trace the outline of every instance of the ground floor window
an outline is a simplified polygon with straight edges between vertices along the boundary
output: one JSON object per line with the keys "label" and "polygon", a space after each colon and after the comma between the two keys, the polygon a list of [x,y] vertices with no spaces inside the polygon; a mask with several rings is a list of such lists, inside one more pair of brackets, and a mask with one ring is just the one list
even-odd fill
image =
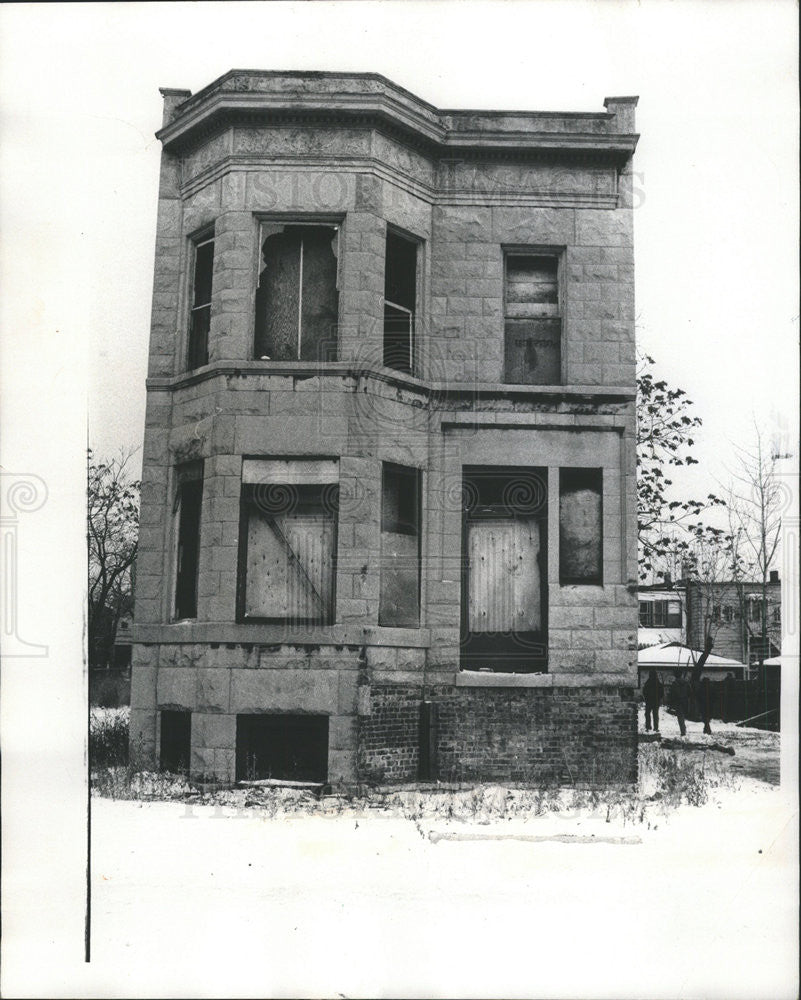
{"label": "ground floor window", "polygon": [[173,772],[187,772],[190,765],[191,733],[191,712],[182,710],[162,710],[160,714],[161,729],[160,748],[160,766],[162,770]]}
{"label": "ground floor window", "polygon": [[463,480],[462,669],[525,672],[545,671],[547,665],[547,468],[464,467]]}
{"label": "ground floor window", "polygon": [[243,462],[237,620],[281,621],[302,624],[332,624],[334,620],[334,591],[338,502],[338,462],[334,459],[254,459]]}
{"label": "ground floor window", "polygon": [[416,628],[419,624],[420,596],[420,506],[420,471],[414,468],[384,463],[382,473],[381,545],[379,625]]}
{"label": "ground floor window", "polygon": [[328,761],[328,740],[329,718],[323,715],[299,714],[243,714],[237,716],[236,751],[236,780],[280,779],[323,783],[327,781]]}

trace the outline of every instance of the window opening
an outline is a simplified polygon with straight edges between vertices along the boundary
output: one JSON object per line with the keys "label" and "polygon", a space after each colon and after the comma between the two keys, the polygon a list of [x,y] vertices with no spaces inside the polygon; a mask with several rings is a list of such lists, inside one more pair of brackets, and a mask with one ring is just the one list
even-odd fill
{"label": "window opening", "polygon": [[191,313],[188,352],[188,366],[190,370],[208,364],[208,346],[210,326],[214,254],[214,237],[210,236],[194,244],[194,258]]}
{"label": "window opening", "polygon": [[332,225],[306,224],[280,224],[264,222],[260,230],[261,268],[256,296],[255,357],[262,360],[288,361],[292,360],[327,361],[336,360],[338,309],[337,268],[339,227]]}
{"label": "window opening", "polygon": [[244,460],[243,469],[238,618],[299,623],[332,624],[334,619],[334,592],[338,503],[338,465],[336,460]]}
{"label": "window opening", "polygon": [[418,244],[389,230],[386,239],[385,274],[383,364],[387,367],[409,374],[413,373],[416,299],[417,254]]}
{"label": "window opening", "polygon": [[384,463],[382,473],[381,548],[379,624],[388,626],[415,627],[419,626],[420,584],[420,474],[419,469]]}
{"label": "window opening", "polygon": [[188,771],[190,764],[191,732],[191,712],[182,710],[161,710],[160,766],[162,770],[179,773]]}
{"label": "window opening", "polygon": [[175,604],[175,615],[176,619],[195,618],[197,614],[197,586],[199,563],[202,497],[203,491],[203,461],[177,466],[177,485],[174,511],[177,517],[177,538]]}
{"label": "window opening", "polygon": [[463,486],[462,667],[466,669],[524,672],[541,672],[547,670],[547,469],[541,468],[465,467]]}
{"label": "window opening", "polygon": [[602,469],[581,469],[565,468],[560,470],[560,584],[601,584],[603,576],[602,567],[603,538],[602,529]]}
{"label": "window opening", "polygon": [[507,253],[505,259],[505,380],[510,383],[527,384],[561,384],[561,347],[562,325],[559,288],[559,258],[555,255]]}

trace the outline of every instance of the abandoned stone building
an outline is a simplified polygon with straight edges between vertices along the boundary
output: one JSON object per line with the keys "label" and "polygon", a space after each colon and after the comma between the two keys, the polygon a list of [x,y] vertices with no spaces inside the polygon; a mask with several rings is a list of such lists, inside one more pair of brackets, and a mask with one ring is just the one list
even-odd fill
{"label": "abandoned stone building", "polygon": [[600,113],[440,110],[377,74],[231,71],[201,91],[165,90],[143,479],[133,661],[131,750],[139,765],[183,768],[222,780],[283,779],[331,783],[488,779],[540,783],[628,781],[636,775],[636,553],[634,300],[632,185],[636,97],[607,98]]}

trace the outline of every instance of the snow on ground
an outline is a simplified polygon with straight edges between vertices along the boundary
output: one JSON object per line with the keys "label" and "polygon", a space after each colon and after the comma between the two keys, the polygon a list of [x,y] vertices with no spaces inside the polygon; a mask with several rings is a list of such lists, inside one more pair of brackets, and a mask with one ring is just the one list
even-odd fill
{"label": "snow on ground", "polygon": [[[713,752],[707,756],[719,758],[732,773],[752,777],[778,785],[780,778],[780,756],[781,734],[712,719],[710,725],[712,735],[704,735],[702,722],[686,721],[687,739],[693,743],[711,744],[715,743],[730,746],[735,750],[734,757],[727,758]],[[662,707],[659,713],[660,735],[666,739],[681,739],[678,721],[675,715],[669,713]],[[640,734],[645,732],[645,711],[642,703],[639,707],[638,726]],[[686,751],[698,760],[704,751]]]}
{"label": "snow on ground", "polygon": [[[92,957],[80,995],[231,997],[636,997],[777,998],[797,996],[797,811],[787,790],[731,771],[731,764],[749,741],[776,757],[779,736],[713,724],[714,740],[738,746],[734,757],[709,752],[710,798],[706,805],[667,810],[662,801],[647,802],[642,821],[625,810],[583,807],[522,817],[484,808],[510,794],[500,787],[460,794],[462,820],[446,819],[428,793],[403,792],[383,811],[325,799],[315,814],[163,802],[92,800]],[[660,718],[665,737],[679,731],[672,715]],[[701,724],[689,723],[689,738],[701,739]],[[644,761],[659,750],[650,744],[640,748]]]}

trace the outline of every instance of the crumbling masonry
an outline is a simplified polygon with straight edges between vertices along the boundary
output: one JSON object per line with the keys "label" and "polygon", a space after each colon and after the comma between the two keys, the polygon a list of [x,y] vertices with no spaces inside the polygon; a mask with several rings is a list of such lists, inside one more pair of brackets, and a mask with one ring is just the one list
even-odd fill
{"label": "crumbling masonry", "polygon": [[333,783],[487,779],[543,783],[630,781],[636,773],[636,563],[634,294],[632,208],[635,97],[608,98],[601,113],[439,110],[376,74],[231,71],[198,93],[165,89],[161,164],[134,635],[131,747],[136,762],[223,780],[276,778]]}

